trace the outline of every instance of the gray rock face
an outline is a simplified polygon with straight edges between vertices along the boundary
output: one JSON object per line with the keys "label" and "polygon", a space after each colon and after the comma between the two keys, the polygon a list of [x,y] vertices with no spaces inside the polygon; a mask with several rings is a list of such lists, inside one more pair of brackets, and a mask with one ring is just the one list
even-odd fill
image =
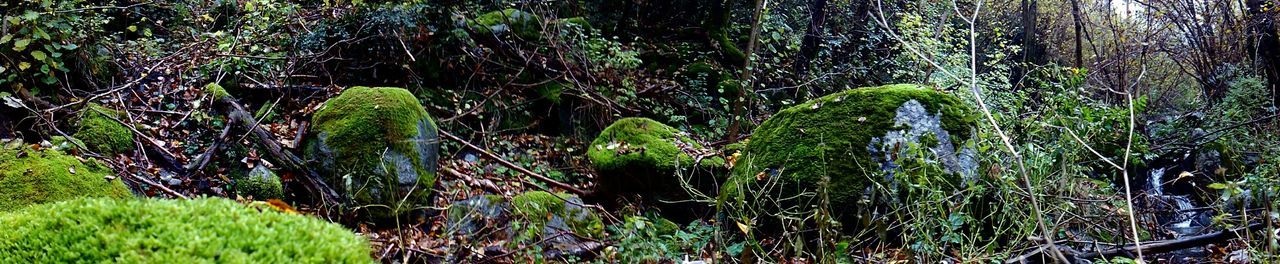
{"label": "gray rock face", "polygon": [[[872,160],[878,162],[882,170],[889,172],[885,180],[891,179],[894,171],[899,165],[895,163],[895,158],[911,154],[911,147],[924,147],[933,155],[925,155],[926,162],[939,163],[944,168],[946,173],[952,173],[962,176],[967,182],[975,177],[977,169],[976,151],[971,147],[966,147],[957,151],[948,132],[942,128],[942,113],[930,114],[922,104],[915,100],[910,100],[901,105],[896,111],[895,126],[903,128],[896,130],[890,130],[884,136],[872,138],[867,147],[868,152],[872,154]],[[931,135],[936,142],[922,142],[921,139]]]}

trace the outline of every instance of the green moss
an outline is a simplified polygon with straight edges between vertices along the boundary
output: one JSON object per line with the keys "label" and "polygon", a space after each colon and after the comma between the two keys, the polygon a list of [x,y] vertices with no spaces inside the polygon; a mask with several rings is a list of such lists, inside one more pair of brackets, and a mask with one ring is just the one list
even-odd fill
{"label": "green moss", "polygon": [[[676,170],[677,166],[686,167],[694,166],[694,158],[684,151],[688,149],[702,149],[701,145],[674,128],[648,118],[633,118],[620,119],[609,126],[593,141],[588,151],[588,157],[596,169],[605,171],[639,169],[671,172]],[[724,164],[723,158],[711,157],[701,161],[698,166],[718,167]]]}
{"label": "green moss", "polygon": [[578,28],[582,30],[589,30],[593,29],[593,28],[589,21],[583,17],[573,17],[569,18],[563,18],[556,21],[555,23],[560,25],[569,26],[573,26]]}
{"label": "green moss", "polygon": [[721,71],[711,64],[703,62],[698,62],[686,66],[682,72],[681,80],[683,86],[690,88],[703,91],[714,91],[712,88],[718,87],[723,79]]}
{"label": "green moss", "polygon": [[531,13],[515,9],[505,9],[505,10],[489,12],[479,16],[467,22],[474,32],[482,34],[501,34],[507,32],[511,32],[520,37],[527,40],[535,40],[540,38],[541,34],[541,18]]}
{"label": "green moss", "polygon": [[559,104],[561,101],[561,96],[566,88],[566,84],[558,82],[548,82],[543,84],[536,87],[535,91],[541,96],[554,104]]}
{"label": "green moss", "polygon": [[409,91],[399,88],[352,87],[328,101],[313,115],[312,130],[317,136],[308,141],[306,152],[308,159],[321,162],[319,169],[326,181],[350,199],[351,205],[366,210],[374,219],[386,219],[428,204],[428,198],[435,181],[435,168],[438,145],[436,125],[416,98]]}
{"label": "green moss", "polygon": [[276,199],[280,199],[284,197],[283,188],[280,178],[275,173],[263,166],[258,166],[251,170],[247,175],[243,175],[235,179],[235,190],[238,195],[245,197],[251,197],[258,200]]}
{"label": "green moss", "polygon": [[371,263],[368,241],[340,226],[310,217],[271,211],[261,211],[238,204],[231,200],[216,198],[202,198],[191,200],[166,200],[150,199],[128,200],[102,199],[81,199],[29,207],[25,210],[0,214],[0,250],[0,263]]}
{"label": "green moss", "polygon": [[231,95],[220,85],[216,83],[208,83],[204,88],[205,93],[211,96],[211,99],[218,100],[225,97],[231,97]]}
{"label": "green moss", "polygon": [[38,151],[29,149],[19,150],[6,149],[0,152],[0,212],[17,209],[34,204],[50,203],[84,197],[127,198],[133,196],[123,182],[117,179],[107,179],[114,176],[109,168],[94,160],[83,162],[76,158],[53,150]]}
{"label": "green moss", "polygon": [[552,217],[559,217],[565,220],[569,227],[576,234],[596,238],[603,237],[604,226],[602,220],[596,215],[580,206],[572,206],[573,209],[566,209],[566,201],[575,201],[580,203],[581,201],[572,195],[561,193],[554,194],[543,191],[533,191],[520,194],[511,198],[511,205],[513,213],[518,217],[532,223],[534,228],[540,229],[544,228]]}
{"label": "green moss", "polygon": [[957,148],[970,137],[977,115],[957,98],[915,85],[900,84],[886,86],[854,89],[826,96],[782,110],[761,124],[753,134],[742,156],[737,160],[730,179],[721,188],[721,207],[726,202],[734,203],[734,207],[741,208],[745,192],[752,190],[759,179],[781,177],[781,197],[789,197],[799,191],[814,190],[819,182],[830,181],[826,192],[835,211],[849,216],[854,212],[864,190],[879,175],[879,163],[872,160],[867,147],[872,138],[884,136],[890,129],[902,129],[894,123],[897,109],[907,101],[915,100],[921,103],[929,113],[941,113],[942,127],[951,137],[951,141]]}
{"label": "green moss", "polygon": [[116,120],[124,117],[121,113],[92,103],[80,113],[76,132],[73,136],[83,142],[90,151],[111,155],[128,152],[134,148],[133,134],[131,130]]}

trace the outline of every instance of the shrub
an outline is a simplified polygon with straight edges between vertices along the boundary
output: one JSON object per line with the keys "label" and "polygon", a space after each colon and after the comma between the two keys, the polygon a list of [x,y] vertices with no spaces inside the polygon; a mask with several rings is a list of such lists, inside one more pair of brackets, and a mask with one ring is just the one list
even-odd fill
{"label": "shrub", "polygon": [[122,181],[112,179],[113,173],[101,163],[91,160],[83,162],[75,157],[66,155],[54,150],[7,150],[0,150],[0,212],[18,209],[34,204],[50,203],[84,197],[128,198],[133,195]]}
{"label": "shrub", "polygon": [[253,209],[226,199],[214,198],[202,198],[190,200],[143,199],[139,200],[84,199],[34,206],[21,211],[0,214],[0,227],[7,231],[0,234],[0,262],[11,263],[120,262],[131,263],[197,263],[208,262],[231,263],[372,263],[366,240],[338,225],[305,216]]}

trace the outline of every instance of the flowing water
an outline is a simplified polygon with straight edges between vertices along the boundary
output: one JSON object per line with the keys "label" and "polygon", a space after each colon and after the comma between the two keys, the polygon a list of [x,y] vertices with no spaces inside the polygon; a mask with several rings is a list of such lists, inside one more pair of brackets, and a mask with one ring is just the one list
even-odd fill
{"label": "flowing water", "polygon": [[[1146,193],[1150,196],[1151,208],[1159,210],[1156,215],[1165,217],[1157,217],[1162,225],[1177,238],[1194,235],[1201,229],[1202,225],[1194,220],[1200,216],[1194,209],[1193,205],[1187,195],[1179,195],[1165,194],[1163,186],[1166,168],[1155,168],[1149,171],[1149,182]],[[1203,248],[1191,248],[1172,252],[1170,258],[1173,263],[1183,263],[1182,259],[1202,257],[1205,253]]]}

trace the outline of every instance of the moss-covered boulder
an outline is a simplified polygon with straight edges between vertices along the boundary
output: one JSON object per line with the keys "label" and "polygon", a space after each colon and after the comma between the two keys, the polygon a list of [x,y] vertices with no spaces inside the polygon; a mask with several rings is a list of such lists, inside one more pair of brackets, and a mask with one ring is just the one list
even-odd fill
{"label": "moss-covered boulder", "polygon": [[54,150],[36,150],[23,148],[0,150],[0,212],[15,210],[31,205],[69,200],[81,197],[94,197],[125,198],[132,197],[130,190],[104,165],[94,160],[82,161],[73,156],[66,155]]}
{"label": "moss-covered boulder", "polygon": [[[584,243],[593,243],[579,237],[602,239],[604,226],[600,217],[585,206],[580,198],[569,194],[534,191],[520,194],[509,199],[495,195],[485,195],[477,196],[451,204],[446,211],[446,236],[455,241],[470,241],[479,242],[501,240],[512,241],[511,248],[519,245],[542,246],[544,257],[551,259],[557,258],[559,254],[579,247]],[[481,256],[467,255],[471,252],[464,247],[451,247],[446,262],[452,263],[477,261]]]}
{"label": "moss-covered boulder", "polygon": [[483,14],[466,22],[468,26],[473,32],[481,34],[492,34],[497,35],[512,34],[526,40],[536,40],[540,38],[541,34],[541,24],[542,18],[534,14],[516,9],[504,9],[506,10],[494,11]]}
{"label": "moss-covered boulder", "polygon": [[244,197],[251,197],[258,200],[276,199],[280,199],[284,196],[282,183],[280,177],[272,171],[264,166],[256,166],[246,174],[235,177],[235,182],[234,189],[237,195]]}
{"label": "moss-covered boulder", "polygon": [[589,146],[587,156],[598,173],[599,188],[606,193],[670,193],[679,191],[680,181],[675,175],[678,170],[685,172],[700,168],[719,168],[724,166],[724,160],[702,146],[687,135],[677,129],[647,118],[624,118],[615,122],[602,131]]}
{"label": "moss-covered boulder", "polygon": [[[774,210],[791,206],[810,208],[818,203],[817,195],[828,196],[831,210],[839,220],[856,220],[858,210],[877,205],[864,199],[864,194],[877,191],[876,187],[893,188],[904,181],[945,190],[963,183],[965,178],[974,176],[977,165],[973,149],[966,147],[965,142],[972,136],[976,120],[975,112],[955,97],[916,85],[890,85],[886,86],[854,89],[830,95],[782,110],[764,122],[755,130],[742,155],[736,159],[730,178],[720,189],[720,210],[735,218],[745,211]],[[921,155],[924,163],[940,165],[935,172],[894,174],[904,162],[918,162]],[[746,197],[773,199],[767,202],[754,201]],[[771,193],[763,196],[755,194],[762,192]]]}
{"label": "moss-covered boulder", "polygon": [[77,130],[73,137],[80,140],[91,151],[109,155],[114,154],[124,153],[134,148],[133,134],[129,128],[116,121],[125,118],[122,113],[96,104],[91,104],[81,112],[76,126]]}
{"label": "moss-covered boulder", "polygon": [[305,153],[308,160],[317,164],[316,168],[328,184],[336,189],[349,201],[349,205],[374,220],[385,220],[429,204],[428,199],[435,181],[439,142],[436,125],[416,98],[406,90],[399,88],[352,87],[328,101],[313,116],[311,133],[313,137],[306,144]]}
{"label": "moss-covered boulder", "polygon": [[0,213],[0,248],[0,263],[371,263],[368,241],[338,225],[306,216],[251,208],[222,198],[204,198],[191,200],[117,199],[90,198],[33,206],[20,211]]}
{"label": "moss-covered boulder", "polygon": [[515,216],[530,223],[533,228],[542,230],[542,237],[552,236],[565,231],[571,231],[575,234],[599,239],[603,235],[604,225],[600,218],[585,207],[583,202],[575,196],[562,193],[555,194],[543,191],[524,192],[511,198],[511,207]]}

